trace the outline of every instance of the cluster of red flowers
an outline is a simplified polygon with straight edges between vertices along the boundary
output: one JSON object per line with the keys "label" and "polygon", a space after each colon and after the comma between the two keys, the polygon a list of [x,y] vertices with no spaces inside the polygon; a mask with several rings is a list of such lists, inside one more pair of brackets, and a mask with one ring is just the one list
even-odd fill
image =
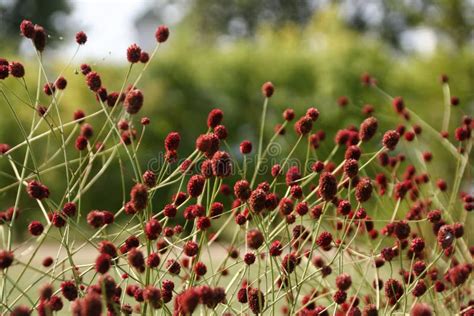
{"label": "cluster of red flowers", "polygon": [[[442,301],[453,314],[473,315],[474,301],[469,299],[471,292],[474,248],[465,237],[464,226],[474,204],[473,195],[460,191],[472,146],[474,121],[467,115],[454,130],[454,146],[446,129],[437,133],[425,122],[411,123],[411,112],[401,96],[390,100],[402,123],[382,133],[372,105],[364,105],[363,112],[367,117],[358,125],[339,129],[333,137],[334,148],[325,161],[319,159],[321,145],[329,146],[325,130],[312,131],[321,113],[311,106],[294,124],[296,144],[279,163],[263,168],[264,157],[269,154],[260,140],[253,169],[247,160],[253,149],[252,141],[242,139],[236,156],[226,142],[228,134],[222,109],[212,109],[207,118],[207,131],[196,138],[194,152],[177,165],[181,135],[171,131],[164,140],[164,159],[161,169],[141,172],[137,159],[137,129],[135,116],[144,106],[144,93],[136,87],[139,80],[125,89],[108,93],[98,73],[84,63],[80,69],[105,118],[111,134],[103,139],[102,131],[96,135],[83,110],[75,111],[72,124],[80,127],[74,143],[75,150],[88,153],[78,160],[91,165],[97,156],[112,157],[115,151],[105,151],[105,145],[126,150],[133,168],[133,184],[124,179],[124,186],[129,185],[129,198],[116,211],[90,209],[85,216],[89,231],[80,225],[82,193],[96,181],[88,178],[90,170],[86,170],[81,181],[69,183],[63,198],[55,202],[40,170],[28,177],[14,169],[20,196],[24,189],[45,215],[43,221],[39,215],[28,223],[28,232],[41,244],[44,239],[56,240],[58,235],[67,253],[66,259],[45,257],[41,276],[35,282],[40,296],[31,306],[11,306],[9,297],[19,283],[12,283],[8,270],[25,266],[18,280],[29,269],[37,273],[42,267],[33,267],[11,244],[11,233],[20,211],[18,203],[0,213],[0,222],[10,234],[0,253],[0,270],[3,281],[0,314],[29,315],[34,309],[42,316],[66,309],[63,299],[69,302],[67,308],[73,315],[85,315],[147,313],[148,308],[176,315],[190,315],[199,309],[230,315],[251,312],[255,314],[280,313],[303,315],[376,315],[395,312],[410,312],[413,316],[432,315],[441,308],[437,302]],[[432,141],[438,141],[459,161],[454,180],[432,179],[427,167],[435,158],[432,153],[406,144],[421,140],[428,129]],[[20,28],[23,36],[30,39],[38,52],[45,50],[47,35],[42,27],[23,20]],[[44,85],[43,92],[52,98],[50,106],[37,106],[41,119],[56,105],[56,93],[67,88],[67,80],[62,76]],[[0,81],[10,76],[22,78],[26,72],[21,63],[0,59]],[[147,63],[153,58],[135,43],[127,49],[126,58],[132,64]],[[275,127],[273,140],[286,134],[286,126],[296,118],[295,110],[290,108],[282,113],[282,122]],[[97,253],[87,265],[75,265],[75,253],[89,243]],[[307,142],[307,158],[302,166],[288,163],[301,140]],[[275,86],[267,81],[261,86],[266,112],[268,102],[275,94]],[[155,32],[157,47],[168,39],[169,29],[161,25]],[[10,157],[15,152],[8,144],[0,144],[1,157]],[[360,80],[367,87],[376,86],[376,79],[365,73]],[[155,196],[157,191],[177,185],[176,194]],[[88,239],[83,247],[71,241],[74,232]],[[76,34],[77,45],[87,43],[86,33],[80,32]],[[336,101],[343,108],[353,105],[344,95]],[[151,121],[145,117],[139,120],[143,130]],[[452,97],[446,107],[459,104],[459,99]],[[226,249],[222,262],[218,262],[220,248]],[[20,289],[19,297],[31,295]],[[442,76],[442,84],[448,84],[447,76]],[[108,139],[114,133],[119,141]],[[50,191],[59,195],[59,188]]]}

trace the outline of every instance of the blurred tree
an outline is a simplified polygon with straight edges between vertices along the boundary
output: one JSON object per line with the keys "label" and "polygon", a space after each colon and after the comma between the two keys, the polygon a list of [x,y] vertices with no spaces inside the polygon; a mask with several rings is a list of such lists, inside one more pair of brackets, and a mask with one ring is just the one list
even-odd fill
{"label": "blurred tree", "polygon": [[407,1],[393,0],[386,0],[382,1],[376,0],[344,0],[340,2],[345,4],[348,9],[347,20],[350,26],[362,32],[368,32],[377,34],[382,39],[387,41],[395,47],[400,48],[401,34],[405,31],[418,27],[425,27],[433,30],[439,39],[448,41],[457,48],[473,42],[474,38],[474,1],[468,0],[411,0]]}
{"label": "blurred tree", "polygon": [[199,40],[203,38],[214,39],[223,35],[235,38],[246,37],[252,37],[261,24],[268,24],[274,27],[278,27],[289,22],[299,25],[305,25],[312,16],[335,4],[340,7],[340,15],[348,26],[362,33],[369,33],[390,44],[397,49],[403,48],[401,45],[403,33],[419,27],[425,27],[434,31],[439,40],[448,40],[454,47],[458,48],[468,43],[472,43],[474,35],[474,0],[408,0],[404,1],[396,0],[337,0],[333,1],[317,0],[267,0],[257,1],[245,0],[231,1],[209,0],[178,1],[166,0],[157,0],[154,4],[155,11],[147,11],[145,15],[139,18],[137,24],[142,24],[148,19],[158,19],[166,21],[169,12],[182,11],[186,12],[177,18],[196,31]]}
{"label": "blurred tree", "polygon": [[[8,40],[12,42],[18,41],[19,27],[20,24],[23,19],[30,19],[33,23],[42,25],[49,34],[57,33],[59,30],[58,26],[54,23],[54,17],[60,14],[68,14],[70,11],[70,7],[67,0],[0,0],[0,41]],[[50,40],[53,41],[58,38],[53,36]]]}

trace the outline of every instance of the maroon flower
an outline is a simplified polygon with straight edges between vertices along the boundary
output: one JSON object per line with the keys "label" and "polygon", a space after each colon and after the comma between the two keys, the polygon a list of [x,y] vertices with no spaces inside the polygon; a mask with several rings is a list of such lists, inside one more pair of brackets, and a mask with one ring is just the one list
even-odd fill
{"label": "maroon flower", "polygon": [[270,98],[273,95],[274,91],[274,85],[270,82],[265,82],[262,86],[261,91],[262,89],[262,93],[266,98]]}
{"label": "maroon flower", "polygon": [[127,60],[131,63],[136,63],[140,61],[141,52],[141,48],[136,44],[135,43],[131,45],[130,45],[127,50]]}
{"label": "maroon flower", "polygon": [[135,184],[130,193],[131,201],[133,207],[136,211],[140,211],[146,208],[148,200],[148,190],[146,186],[142,184],[138,183],[136,184]]}
{"label": "maroon flower", "polygon": [[355,189],[355,194],[356,200],[360,203],[362,203],[368,201],[371,197],[372,192],[373,188],[371,181],[369,178],[362,178],[358,183]]}
{"label": "maroon flower", "polygon": [[258,314],[262,312],[265,305],[265,300],[263,292],[257,288],[251,288],[250,290],[249,288],[247,295],[249,307],[252,312],[257,315]]}
{"label": "maroon flower", "polygon": [[50,193],[48,188],[46,186],[35,180],[28,182],[27,188],[27,192],[31,198],[41,200],[45,198],[48,198]]}
{"label": "maroon flower", "polygon": [[80,45],[81,45],[85,44],[87,40],[87,36],[85,32],[81,31],[77,32],[75,37],[76,39],[76,43]]}
{"label": "maroon flower", "polygon": [[127,94],[125,98],[124,105],[126,109],[126,111],[130,114],[134,114],[138,113],[142,106],[144,101],[144,97],[142,93],[139,89],[131,89]]}
{"label": "maroon flower", "polygon": [[400,135],[397,131],[393,130],[389,130],[384,134],[382,142],[385,147],[389,150],[394,150],[399,140],[400,136]]}
{"label": "maroon flower", "polygon": [[158,43],[162,43],[166,41],[168,39],[169,35],[169,31],[168,27],[164,25],[160,25],[156,30],[155,35],[155,37]]}
{"label": "maroon flower", "polygon": [[38,221],[33,221],[28,225],[28,229],[31,235],[36,236],[37,236],[41,235],[44,229],[43,225]]}
{"label": "maroon flower", "polygon": [[23,20],[20,25],[20,30],[22,34],[24,37],[32,39],[34,35],[35,29],[35,28],[32,22],[28,20]]}
{"label": "maroon flower", "polygon": [[162,227],[159,221],[153,218],[152,217],[145,225],[145,234],[148,240],[154,240],[158,239],[159,236],[162,231]]}
{"label": "maroon flower", "polygon": [[212,160],[212,167],[213,175],[217,177],[222,177],[220,178],[226,177],[230,175],[232,171],[232,161],[229,154],[227,152],[223,151],[218,151],[213,155]]}
{"label": "maroon flower", "polygon": [[335,176],[328,172],[324,172],[320,177],[319,181],[318,192],[321,197],[326,201],[328,201],[332,200],[335,196],[337,192],[337,181],[335,177]]}
{"label": "maroon flower", "polygon": [[193,175],[188,182],[187,186],[187,190],[188,194],[192,197],[198,197],[202,193],[204,186],[205,182],[205,178],[201,175]]}
{"label": "maroon flower", "polygon": [[10,267],[13,262],[14,258],[13,252],[5,250],[0,250],[0,269],[4,269]]}
{"label": "maroon flower", "polygon": [[108,254],[102,253],[104,254],[100,254],[96,259],[95,264],[95,268],[98,273],[103,274],[108,273],[106,272],[110,269],[111,263],[111,258]]}
{"label": "maroon flower", "polygon": [[180,134],[177,132],[170,132],[165,139],[165,149],[169,151],[172,150],[177,150],[179,146],[181,139]]}
{"label": "maroon flower", "polygon": [[245,155],[245,154],[249,154],[252,150],[252,143],[250,141],[246,140],[240,143],[240,152]]}
{"label": "maroon flower", "polygon": [[249,247],[252,249],[258,249],[264,242],[264,237],[262,233],[257,229],[252,229],[247,232],[246,239],[248,247]]}

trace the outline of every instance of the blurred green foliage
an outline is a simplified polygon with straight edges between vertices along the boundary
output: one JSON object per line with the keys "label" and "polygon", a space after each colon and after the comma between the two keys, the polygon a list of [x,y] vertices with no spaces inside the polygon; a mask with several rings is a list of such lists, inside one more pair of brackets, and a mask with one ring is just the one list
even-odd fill
{"label": "blurred green foliage", "polygon": [[[314,130],[326,130],[327,140],[317,152],[324,159],[332,148],[332,139],[337,130],[352,124],[358,125],[365,116],[360,112],[364,104],[372,104],[380,121],[380,132],[404,122],[393,112],[389,100],[375,89],[363,86],[360,81],[361,74],[367,72],[374,76],[381,88],[390,94],[403,96],[408,107],[420,115],[436,129],[440,129],[443,115],[443,97],[438,75],[445,73],[450,77],[452,95],[460,97],[461,105],[452,109],[451,133],[463,114],[473,114],[474,51],[468,47],[454,50],[440,46],[431,56],[397,55],[387,44],[361,34],[349,28],[339,19],[337,10],[331,9],[316,16],[303,28],[290,23],[278,29],[262,26],[256,34],[256,40],[242,40],[222,45],[209,45],[196,40],[196,31],[185,27],[172,31],[169,41],[162,46],[139,85],[145,96],[145,105],[135,119],[137,126],[140,116],[148,116],[151,120],[140,149],[142,169],[164,149],[163,140],[169,131],[179,131],[183,139],[179,152],[180,157],[186,157],[194,148],[195,137],[206,131],[206,116],[213,107],[220,107],[225,113],[224,123],[229,131],[228,143],[238,158],[238,144],[246,138],[256,143],[263,98],[260,91],[261,83],[272,80],[277,90],[270,101],[265,140],[269,139],[275,124],[282,122],[281,112],[288,107],[294,108],[298,116],[303,115],[308,107],[315,106],[322,112]],[[120,207],[123,200],[120,175],[117,168],[121,167],[118,160],[112,164],[107,172],[85,196],[80,207],[84,210]],[[85,87],[83,75],[75,73],[84,60],[74,60],[72,66],[64,74],[70,83],[60,103],[64,118],[71,119],[74,111],[80,108],[89,114],[100,109],[93,94]],[[417,145],[422,150],[431,150],[434,156],[429,172],[433,178],[445,177],[450,184],[455,165],[451,158],[429,134],[423,132]],[[22,140],[22,135],[2,98],[0,143],[16,144]],[[121,67],[94,63],[93,68],[99,72],[108,91],[119,90],[127,70],[126,66]],[[53,196],[64,186],[63,169],[59,169],[47,176],[45,182],[51,189]],[[10,98],[25,127],[29,126],[32,110],[17,100]],[[2,88],[26,98],[21,82],[10,78],[2,84]],[[6,174],[13,174],[6,159],[0,159],[1,171],[0,184],[2,188],[13,182]],[[27,62],[27,80],[33,95],[38,68],[34,62]],[[59,145],[55,137],[34,144],[39,161],[51,144]],[[287,135],[279,139],[287,153],[296,140],[292,126],[288,126]],[[15,195],[13,190],[3,190],[1,208],[12,206]],[[121,158],[127,179],[126,196],[131,183],[132,173],[126,157],[122,151]],[[157,210],[170,199],[171,192],[155,196]],[[351,103],[344,109],[338,107],[336,100],[341,95],[347,96]],[[98,130],[104,123],[104,117],[97,117],[89,121]],[[47,66],[51,82],[62,68]],[[25,198],[22,208],[27,213],[36,206]],[[366,150],[377,149],[380,134]],[[70,143],[69,156],[75,158],[79,155]],[[24,151],[20,150],[13,155],[16,160],[22,160]],[[143,66],[134,66],[132,77],[136,76]],[[41,93],[41,101],[44,105],[49,99]],[[304,158],[305,146],[301,146],[299,155]],[[54,65],[57,60],[48,60],[47,64]],[[32,212],[26,219],[35,218]],[[55,162],[61,162],[61,154]],[[19,57],[7,56],[11,60]]]}

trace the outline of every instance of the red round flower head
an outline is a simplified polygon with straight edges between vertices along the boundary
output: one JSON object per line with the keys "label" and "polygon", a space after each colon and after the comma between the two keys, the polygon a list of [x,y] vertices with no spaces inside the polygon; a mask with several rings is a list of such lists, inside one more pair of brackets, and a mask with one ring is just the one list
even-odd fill
{"label": "red round flower head", "polygon": [[343,170],[344,168],[344,172],[349,178],[353,178],[358,175],[359,168],[357,160],[353,159],[347,159],[344,163]]}
{"label": "red round flower head", "polygon": [[150,57],[148,53],[142,50],[140,56],[140,62],[145,64],[149,61]]}
{"label": "red round flower head", "polygon": [[107,273],[110,268],[111,264],[111,257],[107,254],[103,253],[105,254],[100,254],[96,259],[95,264],[95,268],[98,273],[103,274]]}
{"label": "red round flower head", "polygon": [[152,171],[150,170],[146,170],[143,175],[142,178],[145,185],[150,188],[154,187],[156,184],[157,178],[156,174]]}
{"label": "red round flower head", "polygon": [[98,228],[104,225],[105,223],[104,213],[98,210],[93,210],[89,212],[87,216],[87,220],[88,224],[95,228]]}
{"label": "red round flower head", "polygon": [[433,315],[433,311],[431,307],[428,304],[424,303],[418,303],[414,305],[410,312],[410,316],[431,316]]}
{"label": "red round flower head", "polygon": [[246,180],[240,180],[236,182],[234,186],[234,193],[236,197],[242,201],[245,201],[250,197],[251,191],[249,182]]}
{"label": "red round flower head", "polygon": [[386,297],[387,297],[390,304],[393,305],[400,299],[404,292],[404,289],[402,285],[398,280],[392,279],[388,279],[385,283],[384,288]]}
{"label": "red round flower head", "polygon": [[45,198],[48,198],[50,193],[48,188],[44,185],[37,181],[33,180],[33,181],[28,182],[27,188],[27,192],[31,198],[41,200]]}
{"label": "red round flower head", "polygon": [[75,300],[78,296],[78,291],[76,286],[74,282],[72,281],[63,281],[60,286],[62,295],[69,301],[71,301]]}
{"label": "red round flower head", "polygon": [[286,109],[283,113],[283,118],[287,121],[292,121],[294,119],[295,115],[294,110],[290,108]]}
{"label": "red round flower head", "polygon": [[345,291],[339,290],[338,291],[337,290],[333,296],[333,299],[335,303],[340,305],[344,303],[346,301],[347,297],[347,293]]}
{"label": "red round flower head", "polygon": [[249,247],[252,249],[258,249],[264,242],[264,237],[262,233],[257,229],[252,229],[247,232],[246,239],[248,247]]}
{"label": "red round flower head", "polygon": [[308,109],[306,113],[306,116],[310,117],[313,121],[315,121],[317,120],[319,116],[319,112],[316,108],[312,107]]}
{"label": "red round flower head", "polygon": [[361,203],[368,201],[371,197],[373,188],[371,181],[369,178],[362,178],[358,183],[355,189],[355,196],[357,201]]}
{"label": "red round flower head", "polygon": [[330,232],[324,231],[318,237],[316,241],[317,245],[323,248],[327,248],[331,245],[333,238]]}
{"label": "red round flower head", "polygon": [[157,240],[162,231],[162,227],[159,221],[153,218],[152,217],[145,225],[145,234],[148,240]]}
{"label": "red round flower head", "polygon": [[266,205],[266,197],[267,195],[265,191],[257,188],[256,190],[253,190],[248,201],[251,209],[255,212],[258,213],[264,210]]}
{"label": "red round flower head", "polygon": [[47,95],[49,96],[53,95],[54,91],[55,93],[56,88],[54,84],[50,82],[51,83],[46,83],[43,88],[43,92]]}
{"label": "red round flower head", "polygon": [[179,146],[181,139],[180,134],[177,132],[170,132],[165,139],[165,149],[168,151],[173,150],[177,150]]}
{"label": "red round flower head", "polygon": [[220,145],[219,139],[216,134],[210,133],[212,134],[203,134],[199,136],[196,140],[196,148],[200,151],[204,153],[205,153],[208,158],[211,158],[215,152],[219,149],[219,143]]}
{"label": "red round flower head", "polygon": [[91,68],[88,64],[81,64],[80,67],[81,73],[84,75],[86,75],[90,73],[92,69]]}
{"label": "red round flower head", "polygon": [[0,250],[0,270],[3,269],[10,267],[14,260],[14,257],[13,252],[5,250]]}
{"label": "red round flower head", "polygon": [[204,186],[205,182],[205,178],[201,175],[193,175],[189,180],[187,186],[187,190],[188,194],[192,197],[198,197],[202,193]]}
{"label": "red round flower head", "polygon": [[28,20],[23,20],[20,25],[20,30],[22,34],[24,37],[32,39],[34,35],[35,29],[35,28],[32,22]]}
{"label": "red round flower head", "polygon": [[222,177],[220,178],[226,177],[230,175],[232,171],[232,161],[230,156],[227,152],[223,151],[218,151],[213,155],[212,160],[212,167],[213,175],[217,177]]}
{"label": "red round flower head", "polygon": [[127,60],[131,63],[136,63],[140,61],[141,52],[141,48],[136,44],[135,43],[131,45],[130,45],[127,50]]}
{"label": "red round flower head", "polygon": [[328,172],[324,172],[320,177],[319,181],[318,190],[319,195],[326,201],[328,201],[332,200],[335,196],[337,192],[337,181],[335,176]]}
{"label": "red round flower head", "polygon": [[127,94],[125,98],[124,105],[128,114],[135,114],[139,112],[139,111],[143,105],[144,99],[144,97],[141,91],[137,89],[131,89]]}
{"label": "red round flower head", "polygon": [[169,35],[169,31],[168,27],[164,25],[159,25],[161,26],[158,26],[155,33],[155,37],[158,43],[162,43],[166,41],[168,39]]}
{"label": "red round flower head", "polygon": [[28,229],[31,235],[36,236],[37,236],[41,235],[44,229],[43,225],[38,221],[33,221],[28,225]]}
{"label": "red round flower head", "polygon": [[25,74],[25,70],[22,64],[18,62],[11,62],[9,66],[9,71],[12,76],[18,78],[22,78]]}
{"label": "red round flower head", "polygon": [[392,102],[392,104],[396,112],[400,114],[404,111],[405,107],[404,102],[402,97],[395,97]]}
{"label": "red round flower head", "polygon": [[223,118],[223,111],[220,109],[216,109],[218,108],[211,110],[208,115],[207,122],[208,127],[210,128],[214,128],[220,124]]}
{"label": "red round flower head", "polygon": [[60,90],[64,90],[66,88],[67,84],[67,80],[62,76],[61,76],[57,79],[56,79],[55,83],[55,87]]}
{"label": "red round flower head", "polygon": [[349,101],[349,100],[347,96],[340,96],[339,98],[338,96],[337,102],[340,107],[344,107],[348,105]]}
{"label": "red round flower head", "polygon": [[144,125],[142,126],[150,125],[150,118],[149,118],[145,116],[140,119],[140,124]]}
{"label": "red round flower head", "polygon": [[364,142],[368,141],[374,136],[376,132],[378,127],[378,123],[377,119],[373,117],[369,117],[362,122],[360,126],[359,133],[359,138]]}
{"label": "red round flower head", "polygon": [[443,225],[439,230],[437,234],[437,239],[438,243],[442,249],[446,249],[450,247],[453,243],[455,239],[455,233],[451,225]]}
{"label": "red round flower head", "polygon": [[352,283],[351,277],[349,274],[345,273],[341,274],[336,277],[336,285],[339,290],[346,291],[349,289]]}
{"label": "red round flower head", "polygon": [[252,150],[252,143],[250,141],[246,140],[245,140],[240,143],[240,152],[245,155],[245,154],[249,154]]}
{"label": "red round flower head", "polygon": [[136,211],[140,211],[146,208],[148,200],[148,190],[146,186],[142,184],[138,183],[136,184],[135,184],[130,193],[131,201],[133,207]]}
{"label": "red round flower head", "polygon": [[87,36],[85,32],[81,31],[77,32],[75,37],[76,39],[76,43],[80,45],[81,45],[85,44],[87,40]]}
{"label": "red round flower head", "polygon": [[79,109],[80,110],[76,110],[73,115],[73,119],[75,122],[76,120],[78,124],[82,124],[84,121],[85,115],[84,111]]}
{"label": "red round flower head", "polygon": [[143,294],[144,300],[148,302],[151,306],[152,308],[157,309],[161,308],[162,304],[162,298],[160,289],[157,288],[150,285],[144,289]]}
{"label": "red round flower head", "polygon": [[211,222],[208,216],[202,216],[198,218],[196,222],[196,226],[198,230],[203,231],[207,229],[211,226]]}
{"label": "red round flower head", "polygon": [[459,105],[460,101],[460,99],[458,97],[454,96],[452,96],[450,100],[451,104],[451,105],[455,106]]}
{"label": "red round flower head", "polygon": [[101,88],[102,84],[100,76],[97,72],[96,72],[91,71],[87,73],[86,78],[86,82],[90,90],[94,91],[98,91]]}
{"label": "red round flower head", "polygon": [[313,125],[313,119],[309,116],[303,116],[295,123],[294,128],[298,135],[306,135],[311,132]]}
{"label": "red round flower head", "polygon": [[32,38],[35,48],[40,52],[42,52],[44,50],[46,43],[46,39],[47,37],[43,27],[38,25],[35,25],[34,28],[34,33]]}
{"label": "red round flower head", "polygon": [[223,125],[219,125],[214,128],[214,134],[221,140],[226,139],[228,135],[226,127]]}
{"label": "red round flower head", "polygon": [[252,288],[248,290],[247,296],[249,307],[252,312],[257,315],[261,313],[263,311],[265,304],[265,300],[263,292],[257,288]]}
{"label": "red round flower head", "polygon": [[142,252],[138,250],[135,247],[128,252],[128,254],[127,258],[130,265],[140,271],[144,268],[145,263],[144,258]]}
{"label": "red round flower head", "polygon": [[274,91],[274,85],[270,82],[266,82],[262,85],[261,89],[262,93],[266,98],[270,98],[273,95]]}

